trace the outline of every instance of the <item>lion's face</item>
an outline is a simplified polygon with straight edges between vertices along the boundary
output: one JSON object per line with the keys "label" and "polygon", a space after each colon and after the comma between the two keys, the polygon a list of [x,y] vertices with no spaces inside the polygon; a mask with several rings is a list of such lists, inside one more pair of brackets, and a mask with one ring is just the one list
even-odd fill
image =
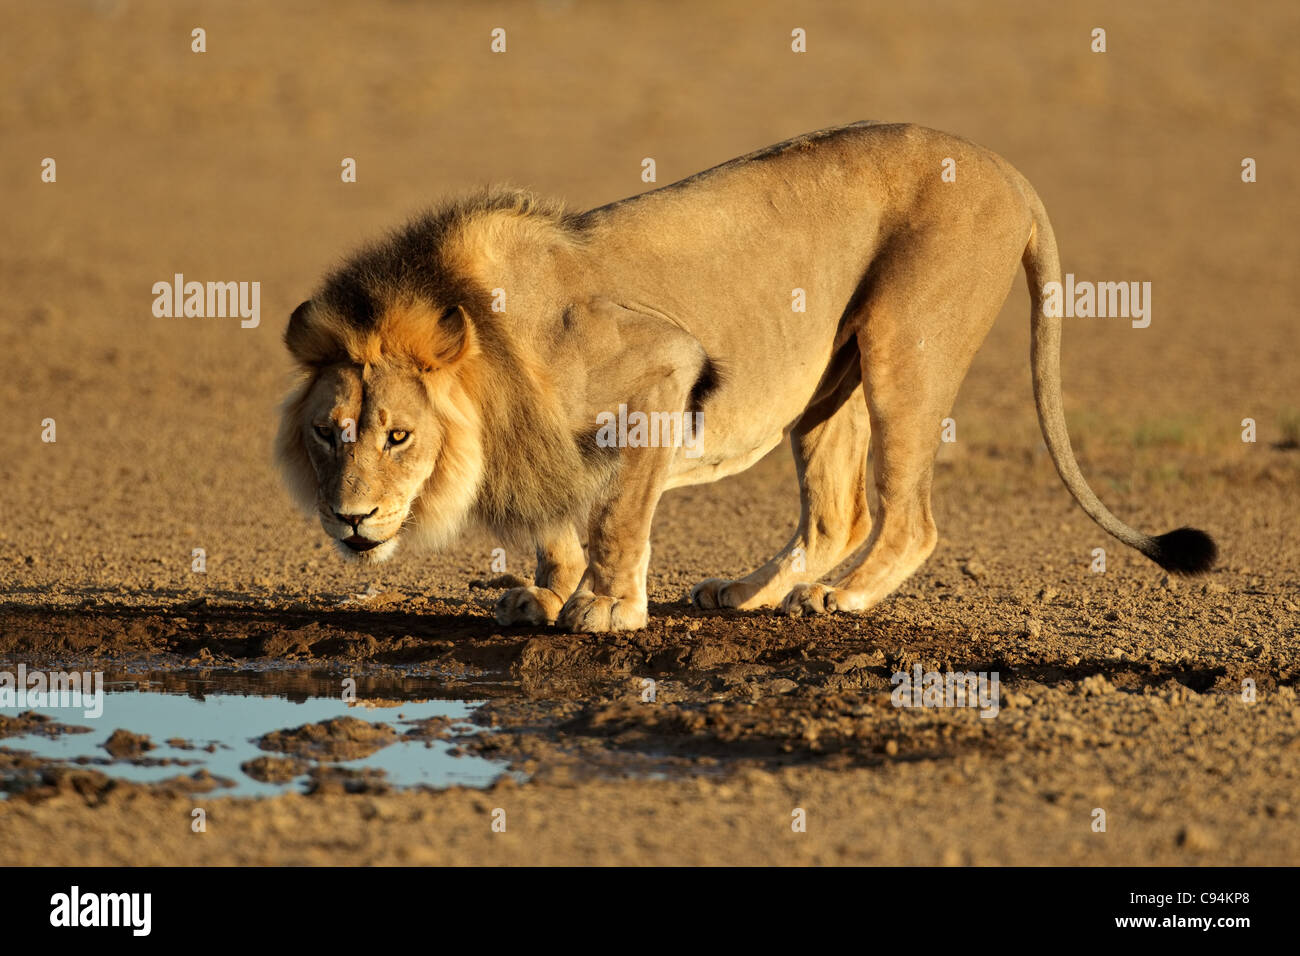
{"label": "lion's face", "polygon": [[419,495],[437,465],[443,432],[421,376],[403,368],[343,365],[324,370],[307,393],[300,417],[301,437],[316,478],[317,509],[322,526],[346,556],[376,563],[390,557],[396,548],[398,536]]}
{"label": "lion's face", "polygon": [[481,420],[466,383],[473,379],[474,338],[463,309],[452,309],[439,320],[423,308],[390,308],[375,325],[359,327],[309,301],[294,312],[285,339],[305,378],[285,404],[275,451],[290,491],[303,509],[315,514],[344,557],[373,564],[393,556],[400,537],[416,537],[423,545],[442,546],[458,535],[471,518],[483,475]]}

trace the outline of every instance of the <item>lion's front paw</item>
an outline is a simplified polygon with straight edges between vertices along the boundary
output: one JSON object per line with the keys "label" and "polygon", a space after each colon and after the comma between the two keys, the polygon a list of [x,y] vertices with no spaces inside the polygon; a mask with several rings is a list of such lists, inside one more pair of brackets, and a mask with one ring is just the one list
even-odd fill
{"label": "lion's front paw", "polygon": [[608,596],[594,594],[588,591],[579,591],[569,598],[560,610],[556,622],[559,627],[575,633],[593,633],[620,630],[633,630],[645,627],[647,622],[647,613],[644,605],[637,605]]}
{"label": "lion's front paw", "polygon": [[503,593],[496,603],[494,613],[497,623],[503,626],[508,626],[520,624],[538,626],[554,623],[564,602],[551,590],[534,586],[512,588]]}
{"label": "lion's front paw", "polygon": [[782,613],[795,617],[806,614],[811,615],[834,612],[839,610],[834,589],[821,584],[813,583],[796,585],[783,600],[781,607]]}
{"label": "lion's front paw", "polygon": [[690,593],[690,600],[697,608],[709,610],[735,607],[727,599],[727,589],[736,582],[726,579],[710,578],[694,586]]}

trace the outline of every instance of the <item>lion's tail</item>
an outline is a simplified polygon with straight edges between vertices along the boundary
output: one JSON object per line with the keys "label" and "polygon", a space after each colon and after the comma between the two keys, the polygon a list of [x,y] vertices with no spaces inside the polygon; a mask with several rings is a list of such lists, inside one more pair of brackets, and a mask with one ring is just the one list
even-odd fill
{"label": "lion's tail", "polygon": [[1029,185],[1024,182],[1023,187],[1034,217],[1034,225],[1022,259],[1026,271],[1031,299],[1031,360],[1034,392],[1038,416],[1046,445],[1064,484],[1086,513],[1112,536],[1136,549],[1167,570],[1178,574],[1196,574],[1208,571],[1217,559],[1217,548],[1212,538],[1203,531],[1184,527],[1159,536],[1147,535],[1127,525],[1106,508],[1091,489],[1080,471],[1069,440],[1062,399],[1060,365],[1061,318],[1048,317],[1043,311],[1044,289],[1047,283],[1062,281],[1057,243],[1043,203]]}

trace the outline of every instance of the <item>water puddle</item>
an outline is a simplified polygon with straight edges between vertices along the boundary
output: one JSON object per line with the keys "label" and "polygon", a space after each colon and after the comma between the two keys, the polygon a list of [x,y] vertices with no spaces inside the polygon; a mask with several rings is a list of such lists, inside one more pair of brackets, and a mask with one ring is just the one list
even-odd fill
{"label": "water puddle", "polygon": [[[232,784],[213,791],[222,796],[267,796],[310,787],[313,771],[343,772],[338,776],[379,780],[391,787],[487,787],[505,771],[503,763],[460,753],[453,743],[429,734],[428,729],[449,727],[458,736],[479,731],[467,718],[480,701],[436,699],[436,684],[427,680],[393,682],[380,688],[365,687],[350,704],[339,694],[340,677],[285,683],[283,675],[209,672],[196,675],[170,672],[162,682],[143,676],[120,675],[104,681],[103,715],[89,720],[84,707],[0,707],[0,717],[13,718],[31,710],[50,719],[0,739],[0,751],[97,770],[117,779],[146,784],[205,771]],[[0,800],[30,781],[33,771],[0,765]],[[53,723],[67,725],[64,733],[49,733]],[[147,735],[149,747],[141,749],[137,735]],[[299,734],[288,732],[312,724]],[[116,746],[106,749],[111,736]]]}

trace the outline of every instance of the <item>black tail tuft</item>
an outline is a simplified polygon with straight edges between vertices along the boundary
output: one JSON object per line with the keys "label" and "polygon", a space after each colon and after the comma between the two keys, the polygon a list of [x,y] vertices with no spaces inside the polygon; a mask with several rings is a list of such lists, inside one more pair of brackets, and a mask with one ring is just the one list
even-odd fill
{"label": "black tail tuft", "polygon": [[1208,572],[1215,564],[1218,554],[1217,546],[1209,535],[1197,529],[1184,527],[1151,539],[1149,547],[1142,549],[1144,553],[1163,568],[1173,573],[1184,575],[1193,575]]}

